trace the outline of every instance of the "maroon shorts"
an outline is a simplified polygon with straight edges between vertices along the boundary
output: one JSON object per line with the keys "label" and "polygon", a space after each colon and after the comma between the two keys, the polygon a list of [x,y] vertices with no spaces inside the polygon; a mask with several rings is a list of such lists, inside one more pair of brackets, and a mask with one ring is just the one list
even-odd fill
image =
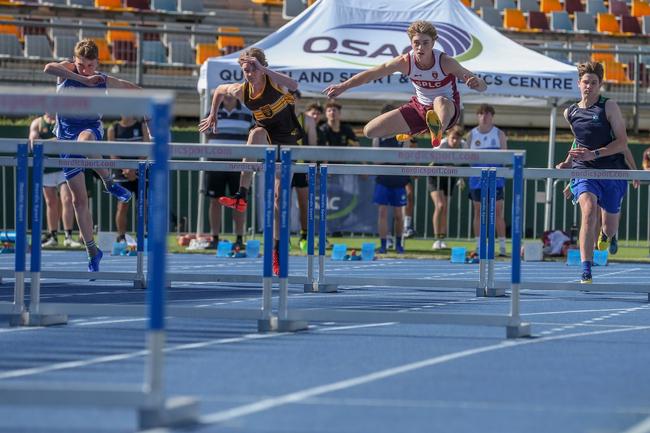
{"label": "maroon shorts", "polygon": [[[429,130],[425,119],[427,111],[432,109],[432,106],[427,106],[420,103],[414,95],[409,102],[399,107],[399,111],[409,127],[409,134],[418,134]],[[454,104],[455,112],[446,130],[455,125],[459,118],[460,114],[460,108],[458,104],[453,101],[450,101]]]}

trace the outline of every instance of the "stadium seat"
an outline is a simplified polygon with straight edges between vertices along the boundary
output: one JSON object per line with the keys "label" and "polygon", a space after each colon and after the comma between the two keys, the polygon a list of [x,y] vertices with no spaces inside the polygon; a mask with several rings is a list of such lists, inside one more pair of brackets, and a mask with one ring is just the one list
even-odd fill
{"label": "stadium seat", "polygon": [[202,65],[205,61],[205,60],[211,57],[217,57],[221,55],[221,50],[216,43],[198,43],[196,49],[196,65]]}
{"label": "stadium seat", "polygon": [[492,7],[482,7],[480,11],[481,18],[489,25],[495,28],[502,28],[502,19],[499,11]]}
{"label": "stadium seat", "polygon": [[[245,40],[242,36],[228,35],[219,35],[217,39],[217,44],[224,54],[229,54],[244,48],[245,44]],[[218,27],[218,33],[239,33],[239,27]]]}
{"label": "stadium seat", "polygon": [[604,82],[619,84],[634,84],[634,82],[628,78],[625,65],[615,61],[603,61],[604,73]]}
{"label": "stadium seat", "polygon": [[636,35],[641,34],[641,27],[637,18],[633,16],[621,16],[621,32],[627,34]]}
{"label": "stadium seat", "polygon": [[162,25],[164,30],[174,30],[183,32],[181,33],[174,33],[162,32],[162,41],[165,46],[169,47],[169,44],[173,41],[182,41],[189,42],[188,33],[189,33],[188,28],[186,25],[178,23],[170,23]]}
{"label": "stadium seat", "polygon": [[204,11],[203,0],[178,0],[178,12],[191,13],[203,13]]}
{"label": "stadium seat", "polygon": [[471,0],[460,0],[463,5],[469,8],[471,7]]}
{"label": "stadium seat", "polygon": [[81,28],[80,33],[80,39],[91,38],[97,38],[104,39],[106,36],[106,31],[102,29],[96,28],[90,28],[90,26],[100,26],[106,24],[103,22],[87,20],[81,20],[79,24],[80,24]]}
{"label": "stadium seat", "polygon": [[124,8],[122,2],[122,0],[95,0],[95,7],[99,9],[116,10],[123,10]]}
{"label": "stadium seat", "polygon": [[[598,52],[594,52],[591,56],[591,60],[595,62],[614,61],[615,59],[614,53]],[[592,49],[597,50],[601,49],[610,50],[614,47],[608,44],[592,44]]]}
{"label": "stadium seat", "polygon": [[[637,51],[637,45],[616,45],[615,49],[620,53],[616,53],[615,60],[620,63],[631,65],[633,66],[636,57],[632,54],[621,54],[620,51]],[[629,68],[628,69],[629,72],[633,73],[633,69],[631,72]]]}
{"label": "stadium seat", "polygon": [[[0,34],[14,35],[18,39],[22,38],[21,37],[20,27],[12,24],[0,24]],[[14,21],[14,18],[11,16],[0,15],[0,20],[9,21]]]}
{"label": "stadium seat", "polygon": [[283,0],[250,0],[254,3],[263,5],[268,6],[282,6],[283,2]]}
{"label": "stadium seat", "polygon": [[566,11],[559,11],[557,12],[551,12],[550,17],[550,29],[554,31],[564,31],[571,32],[574,30],[573,25],[569,16]]}
{"label": "stadium seat", "polygon": [[150,5],[149,0],[125,0],[125,7],[127,8],[139,10],[148,10],[150,9]]}
{"label": "stadium seat", "polygon": [[75,36],[59,35],[61,36],[57,36],[53,39],[54,45],[54,58],[59,59],[69,59],[73,54],[75,46],[79,39]]}
{"label": "stadium seat", "polygon": [[47,5],[67,5],[67,0],[38,0],[38,4]]}
{"label": "stadium seat", "polygon": [[631,15],[637,17],[641,17],[645,16],[650,15],[650,3],[640,0],[633,0],[631,8]]}
{"label": "stadium seat", "polygon": [[94,41],[98,48],[99,52],[99,62],[111,62],[111,56],[109,48],[108,43],[106,39],[100,38],[89,38]]}
{"label": "stadium seat", "polygon": [[597,32],[616,34],[620,34],[620,29],[619,24],[615,16],[611,14],[607,13],[599,13],[597,16]]}
{"label": "stadium seat", "polygon": [[76,26],[79,24],[78,20],[74,20],[63,18],[54,17],[49,20],[53,24],[57,24],[64,25],[72,27],[52,27],[48,29],[49,38],[54,41],[57,36],[69,36],[73,37],[78,38],[79,34],[79,30],[71,26]]}
{"label": "stadium seat", "polygon": [[642,17],[642,34],[646,35],[650,35],[650,15]]}
{"label": "stadium seat", "polygon": [[5,33],[0,33],[0,57],[6,56],[19,57],[23,57],[23,51],[22,47],[18,38],[15,34]]}
{"label": "stadium seat", "polygon": [[149,41],[145,40],[142,44],[142,59],[144,62],[161,63],[166,63],[166,57],[165,48],[161,41]]}
{"label": "stadium seat", "polygon": [[190,65],[195,63],[195,60],[192,48],[191,47],[189,41],[171,41],[168,46],[169,52],[169,63],[178,64]]}
{"label": "stadium seat", "polygon": [[[570,64],[570,62],[567,56],[568,52],[548,50],[550,51],[544,51],[544,54],[548,57],[558,60],[565,63]],[[552,41],[548,41],[544,43],[544,48],[566,48],[564,42]]]}
{"label": "stadium seat", "polygon": [[549,13],[553,12],[562,11],[563,9],[561,4],[559,0],[541,0],[540,5],[540,10],[545,13]]}
{"label": "stadium seat", "polygon": [[630,16],[630,10],[629,10],[626,2],[622,0],[609,0],[609,12],[613,15],[621,17],[622,16]]}
{"label": "stadium seat", "polygon": [[514,1],[515,0],[495,0],[495,4],[494,6],[497,10],[502,11],[506,9],[516,9],[516,5]]}
{"label": "stadium seat", "polygon": [[216,35],[206,35],[198,34],[198,35],[193,32],[197,31],[201,31],[214,32],[214,27],[207,25],[192,25],[192,33],[190,41],[192,47],[196,48],[198,44],[215,44],[217,40]]}
{"label": "stadium seat", "polygon": [[94,7],[94,0],[67,0],[67,2],[68,6],[75,7],[95,8]]}
{"label": "stadium seat", "polygon": [[533,11],[539,11],[540,9],[539,5],[537,0],[518,0],[518,8],[520,11],[525,13]]}
{"label": "stadium seat", "polygon": [[584,10],[584,6],[582,2],[582,0],[565,0],[564,3],[564,8],[568,14],[573,14],[577,12],[583,12]]}
{"label": "stadium seat", "polygon": [[477,11],[484,7],[490,7],[490,8],[494,7],[494,3],[493,0],[472,0],[472,9],[477,10]]}
{"label": "stadium seat", "polygon": [[520,10],[516,9],[505,9],[503,19],[503,28],[510,30],[516,30],[518,31],[527,30],[526,20],[523,14]]}
{"label": "stadium seat", "polygon": [[52,48],[46,35],[25,35],[25,57],[33,57],[50,59],[53,58]]}
{"label": "stadium seat", "polygon": [[595,32],[596,28],[594,16],[588,12],[576,12],[574,22],[574,28],[576,32]]}
{"label": "stadium seat", "polygon": [[[136,36],[134,32],[125,30],[108,30],[106,33],[106,38],[109,44],[113,44],[117,41],[127,41],[135,44],[136,40]],[[108,28],[121,27],[129,27],[129,22],[114,21],[116,22],[108,22]]]}
{"label": "stadium seat", "polygon": [[133,63],[137,60],[136,56],[137,56],[135,44],[133,41],[123,40],[117,40],[112,43],[112,51],[113,57],[116,61]]}
{"label": "stadium seat", "polygon": [[603,0],[587,0],[587,4],[586,11],[587,12],[595,16],[596,14],[601,13],[608,13],[608,9],[605,5]]}
{"label": "stadium seat", "polygon": [[153,10],[167,12],[177,12],[177,0],[151,0],[151,9]]}
{"label": "stadium seat", "polygon": [[530,11],[528,15],[528,28],[532,30],[549,30],[549,25],[546,14],[542,12],[538,11]]}

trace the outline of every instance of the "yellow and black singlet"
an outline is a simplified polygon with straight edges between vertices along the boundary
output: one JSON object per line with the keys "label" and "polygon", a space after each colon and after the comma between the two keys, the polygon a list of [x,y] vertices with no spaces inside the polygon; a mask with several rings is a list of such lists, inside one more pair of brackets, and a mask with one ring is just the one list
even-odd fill
{"label": "yellow and black singlet", "polygon": [[295,101],[292,95],[284,92],[273,83],[266,74],[264,88],[261,93],[255,96],[252,95],[250,83],[246,82],[243,86],[243,101],[245,106],[249,108],[253,115],[257,126],[264,128],[267,132],[270,144],[279,145],[296,145],[298,140],[302,138],[303,133],[295,113]]}

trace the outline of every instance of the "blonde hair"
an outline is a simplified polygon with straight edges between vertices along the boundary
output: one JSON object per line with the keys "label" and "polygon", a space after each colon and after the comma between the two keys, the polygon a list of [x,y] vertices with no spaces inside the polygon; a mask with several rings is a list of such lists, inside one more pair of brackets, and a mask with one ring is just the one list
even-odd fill
{"label": "blonde hair", "polygon": [[437,38],[437,32],[434,26],[430,22],[422,20],[415,21],[408,27],[407,32],[409,39],[413,39],[414,36],[419,33],[421,34],[425,34],[431,37],[434,42]]}
{"label": "blonde hair", "polygon": [[598,62],[586,62],[578,65],[577,69],[579,77],[580,78],[586,74],[593,74],[597,76],[600,82],[602,82],[604,74],[604,69],[602,64]]}
{"label": "blonde hair", "polygon": [[247,57],[253,57],[257,59],[262,66],[268,66],[268,65],[264,51],[262,49],[253,47],[254,48],[249,48],[245,50],[241,53],[239,57],[238,62],[240,66],[244,63]]}
{"label": "blonde hair", "polygon": [[97,60],[99,56],[99,50],[96,44],[93,40],[89,39],[83,39],[76,44],[74,50],[74,56],[80,58],[91,60]]}

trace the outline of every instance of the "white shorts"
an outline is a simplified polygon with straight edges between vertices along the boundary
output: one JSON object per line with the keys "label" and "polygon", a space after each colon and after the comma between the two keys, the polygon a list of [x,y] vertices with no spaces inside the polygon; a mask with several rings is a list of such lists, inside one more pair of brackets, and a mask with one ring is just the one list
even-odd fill
{"label": "white shorts", "polygon": [[54,172],[43,174],[43,187],[57,187],[66,181],[63,170]]}

